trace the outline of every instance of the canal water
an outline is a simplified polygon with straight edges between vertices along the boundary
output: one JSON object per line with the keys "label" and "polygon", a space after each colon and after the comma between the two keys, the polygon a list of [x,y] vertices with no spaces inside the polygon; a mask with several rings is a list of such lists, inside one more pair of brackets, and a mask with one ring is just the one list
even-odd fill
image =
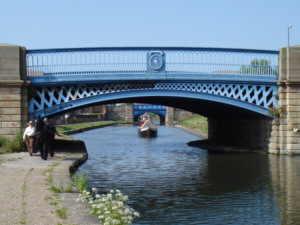
{"label": "canal water", "polygon": [[129,196],[128,205],[138,211],[141,217],[134,220],[134,224],[152,224],[157,225],[164,224],[173,225],[178,224],[182,225],[197,224],[300,224],[300,157],[279,156],[264,154],[252,154],[212,153],[186,145],[188,141],[198,140],[198,138],[174,127],[164,126],[158,126],[158,136],[154,138],[142,138],[137,136],[137,126],[112,126],[93,130],[73,135],[75,137],[84,141],[88,151],[89,157],[86,163],[79,168],[79,172],[89,174],[88,184],[89,188],[96,187],[105,192],[109,189],[120,189],[122,193]]}

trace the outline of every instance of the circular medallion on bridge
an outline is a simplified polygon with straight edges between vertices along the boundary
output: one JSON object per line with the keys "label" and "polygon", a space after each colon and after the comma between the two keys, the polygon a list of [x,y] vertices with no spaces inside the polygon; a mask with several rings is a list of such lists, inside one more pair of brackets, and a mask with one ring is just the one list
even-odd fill
{"label": "circular medallion on bridge", "polygon": [[163,60],[161,55],[159,54],[155,54],[151,56],[149,60],[149,64],[152,69],[159,70],[163,65]]}

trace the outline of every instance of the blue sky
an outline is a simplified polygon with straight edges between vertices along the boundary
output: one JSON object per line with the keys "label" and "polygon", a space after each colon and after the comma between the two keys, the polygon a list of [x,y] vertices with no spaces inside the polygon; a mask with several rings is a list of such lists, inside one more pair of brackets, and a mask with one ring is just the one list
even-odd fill
{"label": "blue sky", "polygon": [[0,42],[9,43],[24,46],[28,49],[80,47],[125,47],[129,46],[200,47],[245,48],[276,50],[287,45],[287,29],[289,25],[294,25],[290,32],[290,45],[300,44],[300,0],[83,0],[0,0]]}

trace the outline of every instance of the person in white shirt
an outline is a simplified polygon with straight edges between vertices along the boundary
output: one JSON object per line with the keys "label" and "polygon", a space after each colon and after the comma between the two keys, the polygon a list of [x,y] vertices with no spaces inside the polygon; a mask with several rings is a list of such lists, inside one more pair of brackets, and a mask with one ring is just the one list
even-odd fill
{"label": "person in white shirt", "polygon": [[35,126],[34,128],[33,123],[34,122],[30,121],[28,122],[28,126],[25,130],[23,136],[23,141],[26,142],[26,145],[30,156],[32,156],[35,151]]}

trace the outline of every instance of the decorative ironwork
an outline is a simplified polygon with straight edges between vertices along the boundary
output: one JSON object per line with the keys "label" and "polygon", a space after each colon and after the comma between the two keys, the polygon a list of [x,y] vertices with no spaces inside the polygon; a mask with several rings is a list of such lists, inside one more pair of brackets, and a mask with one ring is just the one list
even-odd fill
{"label": "decorative ironwork", "polygon": [[[93,96],[132,91],[137,90],[169,90],[204,93],[221,96],[250,103],[261,107],[268,108],[278,104],[274,96],[277,92],[277,87],[273,85],[234,84],[218,83],[193,83],[185,82],[177,83],[161,82],[157,83],[147,82],[145,83],[118,83],[75,85],[69,85],[46,87],[36,87],[37,97],[31,99],[29,105],[29,112],[32,113],[56,106],[65,103],[69,103],[68,105],[64,105],[65,108],[57,107],[55,112],[62,111],[66,108],[70,108],[70,103],[75,100],[87,98]],[[48,114],[53,114],[53,111],[49,111]]]}
{"label": "decorative ironwork", "polygon": [[30,114],[46,116],[76,107],[78,101],[85,101],[91,104],[90,99],[94,96],[107,96],[111,94],[126,95],[136,90],[143,91],[183,91],[180,93],[198,93],[226,97],[226,103],[239,101],[251,104],[266,109],[277,106],[277,101],[274,96],[278,92],[276,83],[278,71],[278,51],[239,49],[209,48],[137,48],[90,48],[68,49],[27,50],[27,73],[37,96],[32,97],[29,104],[29,110]]}
{"label": "decorative ironwork", "polygon": [[[277,76],[278,72],[278,51],[239,49],[209,48],[142,48],[91,48],[61,49],[27,50],[27,72],[28,76],[38,76],[51,75],[55,76],[66,75],[73,75],[79,76],[96,74],[100,77],[104,75],[125,74],[146,74],[150,72],[147,69],[148,64],[147,55],[150,51],[155,53],[151,58],[150,64],[153,69],[162,73],[174,74],[255,74],[273,76]],[[165,70],[158,70],[163,66]]]}
{"label": "decorative ironwork", "polygon": [[142,104],[144,105],[133,105],[133,116],[135,117],[142,114],[146,112],[151,112],[162,115],[162,116],[166,116],[166,106],[160,105],[146,104]]}

